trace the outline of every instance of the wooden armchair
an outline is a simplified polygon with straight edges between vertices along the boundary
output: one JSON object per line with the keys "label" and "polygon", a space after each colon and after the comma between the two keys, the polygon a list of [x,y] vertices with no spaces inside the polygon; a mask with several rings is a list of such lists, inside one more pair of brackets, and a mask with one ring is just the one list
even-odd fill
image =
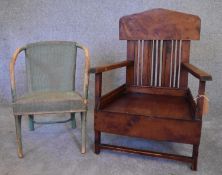
{"label": "wooden armchair", "polygon": [[[24,47],[17,49],[13,55],[10,64],[10,73],[13,111],[15,119],[16,131],[16,138],[18,146],[18,155],[21,159],[23,155],[21,133],[21,120],[22,116],[27,115],[29,116],[29,124],[30,130],[34,131],[34,124],[47,124],[71,122],[72,129],[76,127],[75,118],[75,113],[79,112],[81,114],[82,130],[82,143],[81,152],[85,154],[86,146],[86,121],[87,107],[88,91],[89,73],[90,61],[88,49],[74,42],[62,41],[47,41],[43,42],[40,42],[29,44]],[[15,73],[14,69],[17,58],[20,52],[25,51],[26,72],[27,78],[28,93],[27,93],[20,97],[16,93]],[[85,67],[84,74],[83,97],[75,90],[75,81],[77,49],[82,49],[85,54]],[[34,115],[60,113],[70,113],[70,119],[61,121],[57,121],[41,122],[34,120]]]}
{"label": "wooden armchair", "polygon": [[[198,16],[162,9],[154,9],[140,13],[122,17],[119,24],[119,36],[121,40],[127,40],[127,60],[115,64],[92,68],[90,73],[95,73],[95,118],[94,122],[95,138],[95,153],[99,154],[101,149],[106,149],[133,153],[182,161],[192,164],[192,169],[197,171],[198,150],[200,142],[203,108],[203,96],[205,93],[205,82],[212,79],[211,75],[197,68],[189,63],[190,45],[191,40],[199,40],[200,34],[200,19]],[[101,143],[101,132],[143,138],[152,140],[173,142],[189,144],[193,144],[193,152],[191,157],[173,154],[143,150]],[[102,77],[102,73],[108,71],[126,66],[126,84],[123,85],[101,97]],[[188,87],[188,73],[190,73],[199,80],[199,88],[197,102],[196,104]]]}

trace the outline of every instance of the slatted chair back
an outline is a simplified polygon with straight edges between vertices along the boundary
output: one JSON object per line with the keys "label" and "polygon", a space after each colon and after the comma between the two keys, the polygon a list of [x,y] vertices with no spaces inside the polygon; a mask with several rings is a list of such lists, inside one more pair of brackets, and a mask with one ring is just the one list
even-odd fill
{"label": "slatted chair back", "polygon": [[26,66],[28,86],[29,91],[50,91],[54,90],[65,91],[69,91],[74,90],[75,86],[75,78],[76,60],[77,48],[75,42],[61,41],[49,41],[45,42],[40,42],[26,45]]}
{"label": "slatted chair back", "polygon": [[119,36],[121,40],[127,40],[127,60],[134,60],[134,66],[128,67],[126,77],[128,85],[162,87],[177,88],[187,88],[188,78],[188,73],[181,68],[181,62],[189,62],[190,48],[190,40],[200,40],[200,19],[198,16],[162,9],[155,9],[140,13],[122,17],[120,20],[119,29]]}

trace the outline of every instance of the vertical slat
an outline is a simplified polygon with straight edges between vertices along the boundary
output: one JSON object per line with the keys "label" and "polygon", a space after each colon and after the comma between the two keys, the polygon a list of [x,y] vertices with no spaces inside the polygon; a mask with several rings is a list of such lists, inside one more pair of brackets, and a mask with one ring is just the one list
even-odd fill
{"label": "vertical slat", "polygon": [[161,52],[160,45],[160,40],[158,40],[157,43],[157,48],[156,46],[157,51],[156,49],[157,53],[157,57],[156,58],[157,60],[156,65],[157,63],[156,68],[156,86],[159,86],[159,82],[160,70],[160,50]]}
{"label": "vertical slat", "polygon": [[142,85],[142,73],[143,69],[142,71],[143,67],[143,42],[141,39],[139,42],[139,53],[138,60],[139,58],[138,71],[138,85],[142,86],[140,85]]}
{"label": "vertical slat", "polygon": [[151,73],[150,80],[151,78],[150,86],[153,86],[153,62],[154,58],[153,60],[154,56],[154,47],[155,43],[154,45],[154,40],[152,40],[152,45],[151,58]]}
{"label": "vertical slat", "polygon": [[166,87],[170,87],[170,77],[171,75],[170,73],[171,69],[170,71],[171,66],[170,68],[171,64],[171,55],[172,45],[172,41],[170,40],[165,40],[167,41],[163,41],[163,64],[162,77],[164,77],[164,80],[162,80],[162,85]]}
{"label": "vertical slat", "polygon": [[178,78],[177,82],[178,82],[177,86],[179,89],[180,85],[180,77],[181,63],[181,56],[182,44],[182,40],[180,40],[179,53],[179,63],[178,74]]}
{"label": "vertical slat", "polygon": [[151,82],[151,70],[152,70],[151,66],[152,62],[152,41],[150,40],[148,41],[144,41],[143,52],[143,66],[142,81],[144,86],[152,85],[150,84]]}
{"label": "vertical slat", "polygon": [[137,54],[137,65],[136,74],[137,80],[136,84],[139,85],[139,81],[140,81],[139,75],[140,73],[139,74],[140,60],[140,41],[138,41],[138,45]]}
{"label": "vertical slat", "polygon": [[177,43],[177,61],[176,72],[175,87],[178,88],[179,88],[179,82],[180,76],[180,72],[181,58],[181,40],[178,40]]}
{"label": "vertical slat", "polygon": [[155,66],[154,70],[155,72],[155,76],[154,81],[155,79],[154,84],[154,86],[157,86],[157,83],[158,79],[157,81],[158,71],[158,64],[159,64],[158,60],[159,52],[157,51],[159,51],[158,47],[159,49],[159,44],[158,40],[156,40],[155,55]]}
{"label": "vertical slat", "polygon": [[161,82],[161,86],[164,87],[165,87],[165,77],[167,76],[166,73],[166,65],[167,55],[166,48],[167,50],[166,46],[167,48],[166,43],[166,41],[163,41],[162,50],[162,71]]}
{"label": "vertical slat", "polygon": [[174,51],[174,59],[173,63],[174,61],[173,73],[174,71],[173,76],[173,86],[174,88],[176,84],[176,80],[177,70],[176,72],[177,68],[177,44],[178,46],[177,40],[173,41],[175,42]]}
{"label": "vertical slat", "polygon": [[175,52],[176,52],[175,57],[175,78],[174,83],[175,81],[174,85],[175,89],[177,87],[178,73],[179,59],[179,46],[178,48],[179,44],[179,42],[177,39],[176,44],[177,42]]}
{"label": "vertical slat", "polygon": [[135,41],[135,44],[134,51],[135,49],[134,54],[134,84],[137,85],[138,85],[138,41]]}
{"label": "vertical slat", "polygon": [[173,60],[174,56],[174,46],[175,44],[173,40],[170,42],[172,42],[171,45],[172,43],[171,48],[171,52],[170,67],[170,87],[174,86],[173,85],[172,83],[173,81],[173,77],[174,73],[173,75],[174,71],[173,73],[174,62],[174,58]]}
{"label": "vertical slat", "polygon": [[[190,48],[190,41],[186,40],[184,40],[183,42],[182,40],[181,55],[181,62],[185,63],[189,62]],[[180,86],[178,87],[185,89],[187,88],[188,80],[188,74],[186,70],[182,69],[181,68],[180,75]]]}
{"label": "vertical slat", "polygon": [[141,85],[143,85],[143,71],[144,73],[143,69],[144,65],[143,67],[144,63],[144,40],[142,40],[142,46],[141,59],[141,78],[140,76],[141,81]]}
{"label": "vertical slat", "polygon": [[142,85],[148,85],[148,74],[149,76],[148,71],[148,58],[149,60],[148,55],[148,41],[144,41],[143,48],[143,65],[142,80]]}
{"label": "vertical slat", "polygon": [[[135,41],[129,40],[127,42],[127,60],[131,60],[134,61],[135,55]],[[133,65],[131,66],[127,66],[126,71],[126,83],[129,85],[133,85],[134,83],[134,67]]]}
{"label": "vertical slat", "polygon": [[156,42],[154,39],[153,43],[152,54],[152,86],[155,86],[155,76],[156,72],[155,74],[156,59]]}
{"label": "vertical slat", "polygon": [[162,79],[162,68],[163,54],[163,40],[161,40],[160,42],[160,46],[159,61],[159,82],[158,86],[162,86],[161,85],[162,81],[161,83]]}
{"label": "vertical slat", "polygon": [[152,81],[151,83],[152,80],[151,79],[152,74],[151,76],[152,72],[152,62],[153,48],[153,42],[151,39],[149,42],[148,40],[149,43],[148,48],[149,54],[148,52],[149,62],[148,61],[149,68],[148,66],[149,70],[148,68],[149,75],[148,80],[148,85],[152,86],[151,85]]}

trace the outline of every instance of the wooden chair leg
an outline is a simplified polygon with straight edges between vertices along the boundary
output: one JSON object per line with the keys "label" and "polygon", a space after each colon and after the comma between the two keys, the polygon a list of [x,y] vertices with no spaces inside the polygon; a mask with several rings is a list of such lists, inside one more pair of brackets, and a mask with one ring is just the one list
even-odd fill
{"label": "wooden chair leg", "polygon": [[29,127],[30,131],[34,131],[34,115],[29,115]]}
{"label": "wooden chair leg", "polygon": [[17,153],[19,158],[23,158],[23,154],[22,143],[21,126],[21,120],[22,116],[20,115],[18,116],[14,116],[15,118],[16,135],[17,149]]}
{"label": "wooden chair leg", "polygon": [[75,117],[75,113],[71,113],[71,126],[74,130],[76,127],[76,122]]}
{"label": "wooden chair leg", "polygon": [[95,129],[94,133],[95,131],[95,154],[100,154],[100,149],[98,145],[99,144],[101,143],[101,132],[100,131],[96,131]]}
{"label": "wooden chair leg", "polygon": [[81,142],[82,140],[81,149],[81,153],[85,153],[86,151],[86,118],[87,112],[81,112]]}
{"label": "wooden chair leg", "polygon": [[200,145],[193,145],[193,155],[192,153],[193,162],[191,168],[192,170],[197,171],[198,158],[199,146]]}

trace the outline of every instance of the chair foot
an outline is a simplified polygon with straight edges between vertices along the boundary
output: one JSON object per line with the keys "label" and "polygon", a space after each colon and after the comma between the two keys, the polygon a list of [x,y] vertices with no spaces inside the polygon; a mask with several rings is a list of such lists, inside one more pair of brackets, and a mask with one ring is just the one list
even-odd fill
{"label": "chair foot", "polygon": [[24,157],[23,152],[18,149],[17,152],[19,158],[22,159]]}
{"label": "chair foot", "polygon": [[83,155],[86,151],[86,118],[87,112],[81,112],[81,143],[82,141],[81,148],[81,152]]}
{"label": "chair foot", "polygon": [[86,153],[86,149],[85,148],[81,148],[81,154],[85,154]]}
{"label": "chair foot", "polygon": [[196,171],[197,171],[197,166],[193,164],[191,166],[191,170]]}
{"label": "chair foot", "polygon": [[96,131],[95,129],[95,154],[100,154],[100,147],[97,145],[100,144],[101,140],[101,132],[100,131]]}
{"label": "chair foot", "polygon": [[23,158],[23,152],[22,143],[21,128],[21,120],[22,116],[20,115],[18,116],[14,116],[15,118],[16,135],[17,149],[17,153],[19,158]]}
{"label": "chair foot", "polygon": [[29,115],[29,129],[30,131],[34,131],[34,115]]}
{"label": "chair foot", "polygon": [[76,128],[76,124],[75,113],[71,113],[71,125],[72,129],[75,129]]}
{"label": "chair foot", "polygon": [[99,155],[100,154],[100,150],[99,146],[95,145],[95,152],[94,150],[95,154]]}
{"label": "chair foot", "polygon": [[200,145],[193,145],[193,152],[192,156],[193,160],[191,168],[192,170],[197,171],[198,158],[199,146]]}
{"label": "chair foot", "polygon": [[191,166],[191,170],[196,171],[197,171],[197,161],[195,159]]}

